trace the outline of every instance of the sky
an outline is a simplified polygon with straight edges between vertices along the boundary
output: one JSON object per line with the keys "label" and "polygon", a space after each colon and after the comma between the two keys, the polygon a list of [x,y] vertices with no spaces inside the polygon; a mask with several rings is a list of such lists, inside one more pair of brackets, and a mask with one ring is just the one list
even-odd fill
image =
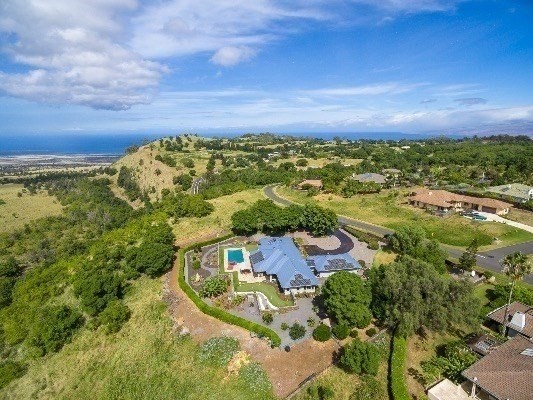
{"label": "sky", "polygon": [[307,133],[312,132],[391,132],[452,134],[533,133],[533,2],[529,0],[293,0],[289,1],[169,0],[0,0],[0,136],[19,135],[150,132],[244,133],[249,132]]}

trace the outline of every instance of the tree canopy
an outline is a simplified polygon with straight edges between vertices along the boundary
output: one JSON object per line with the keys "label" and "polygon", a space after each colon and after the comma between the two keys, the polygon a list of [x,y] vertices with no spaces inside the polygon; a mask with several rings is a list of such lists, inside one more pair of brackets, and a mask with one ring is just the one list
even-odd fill
{"label": "tree canopy", "polygon": [[329,315],[334,318],[338,324],[361,328],[368,326],[372,317],[369,307],[371,300],[370,290],[360,277],[352,273],[345,271],[340,271],[328,277],[322,288],[322,293],[325,307]]}
{"label": "tree canopy", "polygon": [[404,255],[401,259],[388,265],[382,265],[370,271],[370,283],[372,291],[372,302],[371,307],[375,316],[391,328],[395,328],[400,335],[408,336],[423,326],[436,331],[442,331],[450,328],[455,325],[467,324],[472,326],[476,324],[480,306],[478,300],[474,297],[472,284],[465,280],[454,280],[447,276],[440,275],[433,266],[423,261],[412,258]]}

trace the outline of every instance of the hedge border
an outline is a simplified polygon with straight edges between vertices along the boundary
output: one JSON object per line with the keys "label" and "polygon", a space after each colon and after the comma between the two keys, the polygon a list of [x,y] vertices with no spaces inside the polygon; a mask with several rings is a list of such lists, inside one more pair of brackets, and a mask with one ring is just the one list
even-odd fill
{"label": "hedge border", "polygon": [[178,250],[179,272],[178,279],[178,283],[180,287],[200,310],[205,314],[209,315],[227,323],[241,327],[257,334],[260,336],[269,338],[273,347],[279,347],[281,344],[281,340],[278,334],[272,330],[256,323],[234,315],[220,309],[208,305],[198,296],[185,280],[184,270],[185,266],[185,254],[190,251],[199,248],[226,240],[234,236],[233,233],[225,236],[207,241],[194,244]]}
{"label": "hedge border", "polygon": [[391,342],[391,349],[389,369],[389,387],[391,398],[394,400],[412,400],[406,385],[404,372],[407,353],[407,342],[405,338],[394,335]]}

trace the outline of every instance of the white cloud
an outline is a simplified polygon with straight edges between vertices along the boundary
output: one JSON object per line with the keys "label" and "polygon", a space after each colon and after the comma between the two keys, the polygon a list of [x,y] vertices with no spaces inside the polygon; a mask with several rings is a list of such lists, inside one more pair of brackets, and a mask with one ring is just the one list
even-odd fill
{"label": "white cloud", "polygon": [[0,7],[0,32],[7,32],[16,36],[14,43],[5,45],[3,50],[16,62],[27,67],[28,72],[12,73],[0,73],[0,90],[10,95],[41,102],[56,104],[79,104],[98,109],[126,109],[136,104],[148,103],[157,87],[162,74],[167,71],[163,65],[143,58],[121,43],[122,26],[118,22],[117,14],[132,11],[137,3],[132,0],[95,0],[91,1],[77,0],[5,0]]}
{"label": "white cloud", "polygon": [[213,64],[220,65],[226,67],[230,67],[235,65],[243,61],[250,59],[255,53],[255,51],[249,47],[245,46],[227,46],[223,47],[216,52],[210,60]]}
{"label": "white cloud", "polygon": [[406,84],[394,82],[390,82],[388,83],[382,83],[348,87],[332,88],[324,88],[304,91],[307,95],[340,97],[347,96],[375,95],[394,94],[398,94],[411,91],[419,87],[427,85],[427,83],[422,83]]}

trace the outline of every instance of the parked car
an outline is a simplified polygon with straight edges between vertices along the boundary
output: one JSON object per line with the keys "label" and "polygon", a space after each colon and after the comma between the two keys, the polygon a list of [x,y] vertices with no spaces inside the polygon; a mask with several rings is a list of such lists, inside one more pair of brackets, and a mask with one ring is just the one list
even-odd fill
{"label": "parked car", "polygon": [[476,214],[474,215],[473,215],[472,219],[475,220],[483,221],[487,220],[487,217],[486,217],[482,215]]}

